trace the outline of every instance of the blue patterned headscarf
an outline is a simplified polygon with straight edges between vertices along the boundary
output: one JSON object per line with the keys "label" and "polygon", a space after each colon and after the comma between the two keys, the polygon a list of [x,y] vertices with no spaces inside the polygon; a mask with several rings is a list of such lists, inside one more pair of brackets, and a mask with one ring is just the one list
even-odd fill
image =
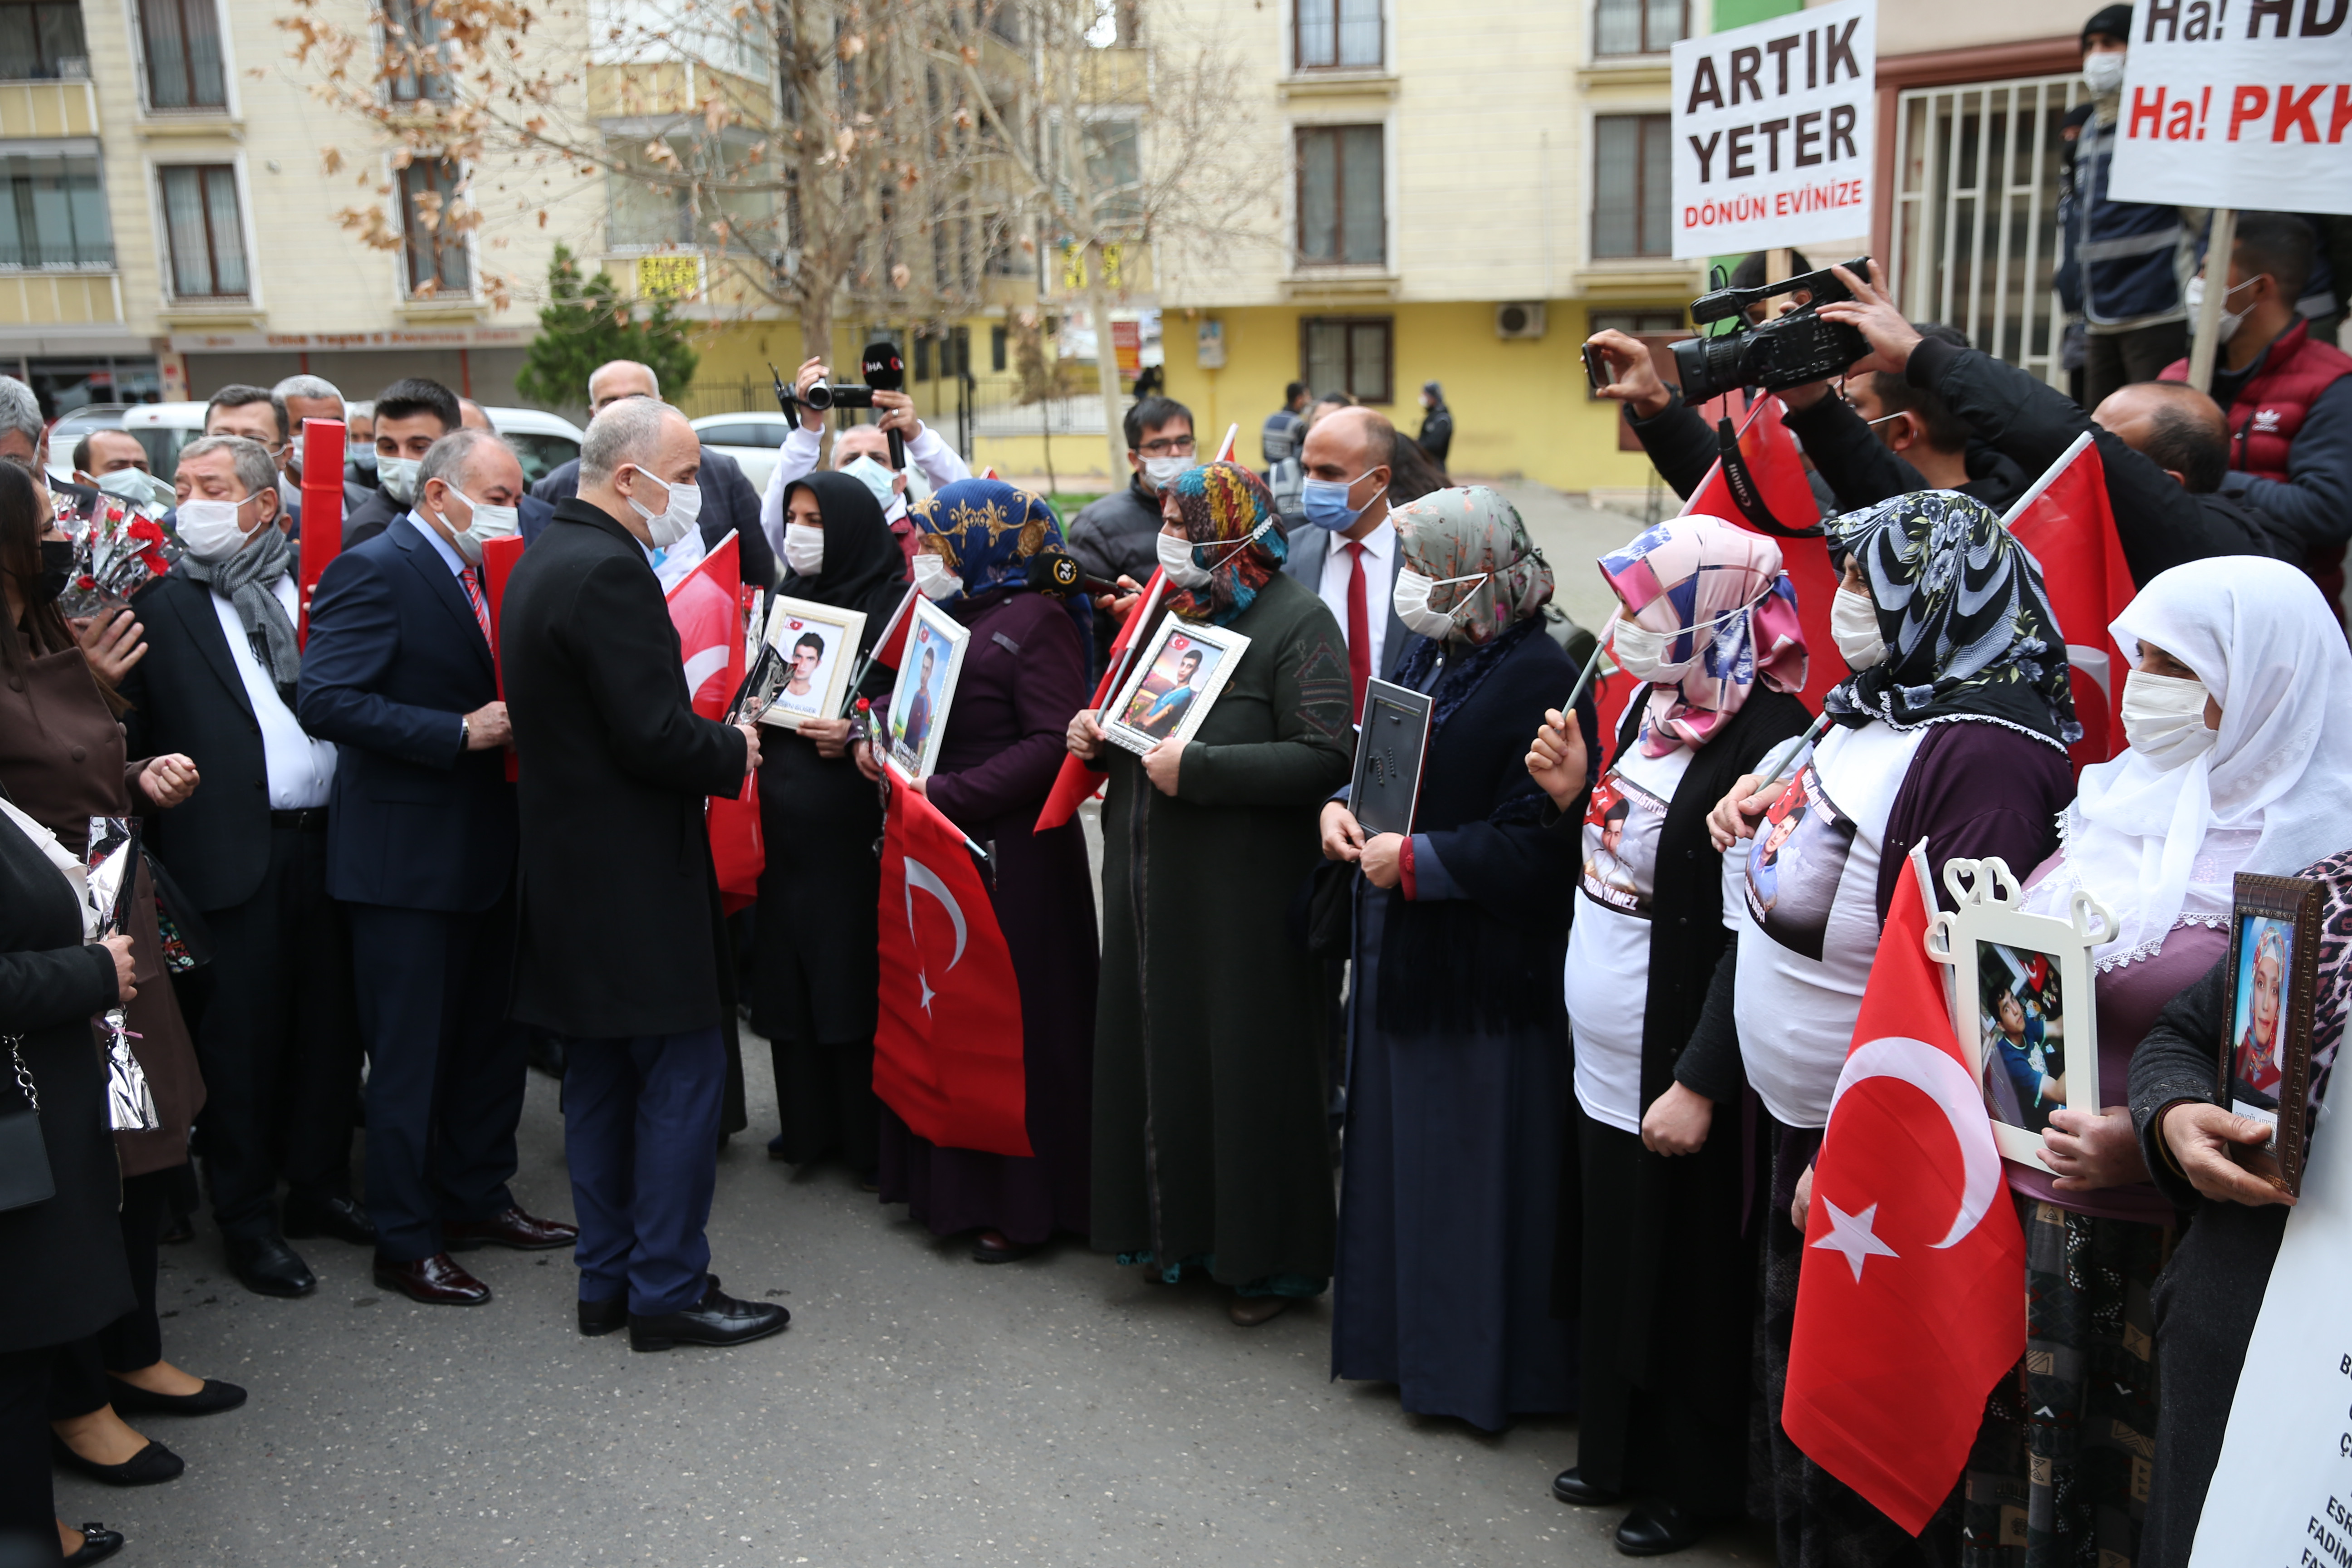
{"label": "blue patterned headscarf", "polygon": [[[962,592],[940,603],[944,609],[995,594],[1031,591],[1030,562],[1043,551],[1068,552],[1062,526],[1053,508],[1043,499],[997,479],[971,479],[950,483],[909,510],[924,542],[918,547],[939,554],[962,581]],[[1084,642],[1091,651],[1092,616],[1082,594],[1065,601]]]}

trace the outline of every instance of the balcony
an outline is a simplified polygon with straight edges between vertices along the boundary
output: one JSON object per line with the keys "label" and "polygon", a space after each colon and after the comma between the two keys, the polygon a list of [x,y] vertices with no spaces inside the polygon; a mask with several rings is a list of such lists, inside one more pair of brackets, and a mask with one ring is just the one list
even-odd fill
{"label": "balcony", "polygon": [[39,271],[0,271],[0,327],[55,327],[121,324],[123,319],[117,275],[111,272]]}
{"label": "balcony", "polygon": [[100,128],[93,85],[86,79],[0,81],[0,139],[83,138],[98,136]]}

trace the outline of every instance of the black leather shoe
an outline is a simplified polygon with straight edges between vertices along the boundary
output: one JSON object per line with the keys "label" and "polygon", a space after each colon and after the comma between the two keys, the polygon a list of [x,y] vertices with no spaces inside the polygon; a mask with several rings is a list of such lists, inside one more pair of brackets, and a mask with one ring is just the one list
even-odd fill
{"label": "black leather shoe", "polygon": [[121,1488],[159,1484],[178,1479],[186,1468],[183,1458],[152,1439],[130,1459],[118,1465],[104,1465],[83,1458],[52,1433],[52,1454],[56,1463],[101,1482]]}
{"label": "black leather shoe", "polygon": [[789,1324],[790,1313],[780,1305],[742,1301],[723,1294],[713,1278],[697,1305],[679,1311],[651,1316],[628,1315],[631,1350],[642,1352],[665,1351],[679,1343],[725,1347],[749,1342],[782,1331]]}
{"label": "black leather shoe", "polygon": [[472,1306],[488,1303],[491,1299],[490,1289],[452,1260],[446,1252],[420,1259],[394,1262],[376,1258],[373,1276],[381,1288],[396,1290],[420,1304]]}
{"label": "black leather shoe", "polygon": [[243,1387],[216,1380],[205,1379],[199,1393],[183,1395],[166,1395],[145,1390],[109,1374],[110,1402],[118,1414],[159,1414],[186,1416],[203,1416],[235,1409],[246,1404],[248,1395]]}
{"label": "black leather shoe", "polygon": [[225,1245],[231,1270],[247,1289],[259,1294],[286,1298],[304,1297],[316,1289],[317,1279],[300,1257],[279,1237],[274,1235],[253,1237],[226,1237]]}
{"label": "black leather shoe", "polygon": [[992,1228],[979,1231],[974,1237],[970,1254],[973,1261],[983,1264],[994,1264],[1016,1261],[1029,1257],[1037,1250],[1036,1245],[1013,1243],[1000,1231]]}
{"label": "black leather shoe", "polygon": [[362,1205],[349,1195],[319,1199],[289,1199],[285,1206],[283,1234],[291,1238],[310,1238],[323,1235],[356,1246],[375,1247],[378,1239],[376,1228]]}
{"label": "black leather shoe", "polygon": [[564,1075],[567,1057],[565,1043],[562,1037],[537,1028],[528,1030],[527,1058],[530,1068],[560,1080]]}
{"label": "black leather shoe", "polygon": [[1621,1500],[1622,1493],[1590,1484],[1581,1479],[1577,1468],[1572,1467],[1556,1475],[1551,1491],[1558,1500],[1576,1506],[1609,1506]]}
{"label": "black leather shoe", "polygon": [[577,1304],[579,1331],[584,1337],[597,1337],[611,1333],[628,1325],[625,1293],[599,1301],[582,1300]]}
{"label": "black leather shoe", "polygon": [[1656,1504],[1633,1509],[1620,1525],[1613,1537],[1617,1552],[1627,1556],[1655,1556],[1680,1552],[1698,1543],[1709,1531],[1707,1521],[1671,1505]]}
{"label": "black leather shoe", "polygon": [[121,1532],[107,1529],[98,1522],[84,1522],[79,1529],[84,1542],[75,1552],[61,1561],[69,1568],[81,1564],[94,1563],[114,1555],[125,1543],[125,1538]]}
{"label": "black leather shoe", "polygon": [[534,1216],[511,1205],[499,1214],[482,1221],[445,1221],[442,1226],[446,1250],[455,1253],[491,1245],[521,1250],[548,1250],[572,1247],[577,1242],[578,1227],[565,1222]]}

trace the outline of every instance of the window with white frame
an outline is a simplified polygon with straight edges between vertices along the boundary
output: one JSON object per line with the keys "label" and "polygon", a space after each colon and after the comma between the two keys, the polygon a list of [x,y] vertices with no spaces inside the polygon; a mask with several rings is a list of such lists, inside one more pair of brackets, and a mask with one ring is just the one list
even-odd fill
{"label": "window with white frame", "polygon": [[1297,69],[1379,69],[1384,56],[1381,0],[1295,0],[1294,59]]}
{"label": "window with white frame", "polygon": [[1384,128],[1379,125],[1297,127],[1297,255],[1301,265],[1361,264],[1378,265],[1385,263]]}
{"label": "window with white frame", "polygon": [[451,96],[451,86],[444,66],[440,15],[432,0],[381,0],[388,97],[394,102],[446,101]]}
{"label": "window with white frame", "polygon": [[158,182],[169,253],[173,295],[180,300],[248,299],[250,287],[236,169],[231,163],[166,165],[158,170]]}
{"label": "window with white frame", "polygon": [[1597,58],[1663,52],[1685,37],[1688,29],[1688,0],[1594,0],[1594,53]]}
{"label": "window with white frame", "polygon": [[401,199],[405,281],[409,293],[415,296],[462,295],[470,289],[470,262],[465,233],[452,223],[450,209],[459,202],[464,182],[462,171],[452,161],[418,157],[397,174]]}
{"label": "window with white frame", "polygon": [[1591,255],[1597,259],[1670,256],[1672,252],[1670,116],[1661,114],[1602,115],[1594,120],[1594,173]]}
{"label": "window with white frame", "polygon": [[149,109],[155,110],[221,110],[226,108],[226,74],[220,17],[215,0],[135,0]]}
{"label": "window with white frame", "polygon": [[95,150],[85,155],[45,156],[19,153],[1,156],[0,160],[0,268],[110,268],[114,263],[110,222]]}

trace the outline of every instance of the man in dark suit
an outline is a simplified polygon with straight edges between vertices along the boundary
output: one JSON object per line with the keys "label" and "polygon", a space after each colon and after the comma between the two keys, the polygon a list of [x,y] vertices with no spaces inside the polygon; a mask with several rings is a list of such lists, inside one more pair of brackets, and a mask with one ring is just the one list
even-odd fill
{"label": "man in dark suit", "polygon": [[1305,473],[1302,500],[1308,526],[1292,529],[1284,571],[1326,601],[1348,640],[1354,713],[1360,718],[1366,681],[1372,676],[1391,679],[1409,637],[1392,605],[1398,536],[1388,518],[1393,426],[1370,408],[1350,407],[1333,410],[1318,420],[1307,435],[1302,453]]}
{"label": "man in dark suit", "polygon": [[[767,589],[778,582],[773,550],[760,521],[761,499],[736,461],[723,453],[705,450],[701,458],[698,479],[704,501],[699,521],[706,548],[715,548],[730,529],[738,534],[740,568],[744,583]],[[599,367],[589,379],[591,417],[625,398],[660,398],[657,378],[652,368],[635,361],[614,361]],[[533,496],[551,503],[572,497],[579,490],[580,459],[573,459],[550,471],[530,488]],[[538,532],[528,515],[524,520],[524,538],[533,540]]]}
{"label": "man in dark suit", "polygon": [[526,1215],[510,1194],[526,1068],[521,1035],[503,1019],[511,973],[517,832],[513,787],[504,777],[509,717],[498,695],[487,597],[479,571],[482,542],[511,530],[523,483],[519,459],[496,436],[461,429],[434,445],[421,463],[416,507],[328,567],[314,599],[297,706],[306,729],[339,747],[329,839],[328,890],[348,911],[362,1033],[368,1048],[366,1194],[378,1235],[374,1279],[425,1304],[483,1304],[491,1291],[448,1255],[488,1244],[535,1251],[571,1245],[574,1227]]}
{"label": "man in dark suit", "polygon": [[[288,426],[287,445],[282,459],[287,503],[296,516],[296,532],[299,537],[303,453],[303,427],[306,420],[314,418],[346,422],[346,452],[350,442],[348,410],[339,389],[320,376],[300,374],[282,379],[269,389],[271,395],[285,409]],[[347,517],[367,502],[375,492],[375,486],[360,483],[346,470],[342,483],[343,514]]]}
{"label": "man in dark suit", "polygon": [[[292,709],[301,660],[294,640],[297,549],[279,527],[276,467],[264,446],[237,437],[205,437],[180,453],[175,483],[184,559],[134,598],[149,649],[122,682],[131,755],[184,752],[198,763],[205,787],[149,826],[147,842],[204,918],[215,943],[194,1039],[209,1097],[196,1135],[232,1268],[249,1289],[290,1297],[314,1289],[315,1277],[283,1238],[327,1233],[359,1246],[375,1243],[374,1228],[350,1193],[351,1119],[360,1057],[344,917],[326,890],[328,808],[336,749],[303,731]],[[289,1186],[281,1232],[275,1195],[281,1174]]]}
{"label": "man in dark suit", "polygon": [[461,427],[462,415],[457,393],[426,378],[412,377],[396,381],[382,392],[373,403],[373,425],[379,489],[344,518],[342,549],[348,551],[382,532],[414,504],[422,460],[432,446],[448,433]]}
{"label": "man in dark suit", "polygon": [[683,537],[699,508],[700,445],[682,415],[650,398],[626,398],[593,419],[583,449],[580,489],[517,565],[503,603],[500,645],[520,769],[522,872],[513,1017],[569,1037],[563,1104],[579,1238],[581,1331],[593,1335],[628,1325],[633,1349],[740,1342],[782,1330],[789,1317],[780,1307],[727,1298],[709,1277],[707,1235],[726,1073],[720,967],[727,951],[704,817],[706,796],[735,796],[759,761],[756,728],[717,724],[692,712],[678,639],[651,563],[652,552]]}
{"label": "man in dark suit", "polygon": [[[526,488],[518,498],[520,532],[526,544],[536,539],[552,517],[552,503],[531,494]],[[495,426],[481,405],[469,398],[460,398],[463,428],[496,434]]]}

